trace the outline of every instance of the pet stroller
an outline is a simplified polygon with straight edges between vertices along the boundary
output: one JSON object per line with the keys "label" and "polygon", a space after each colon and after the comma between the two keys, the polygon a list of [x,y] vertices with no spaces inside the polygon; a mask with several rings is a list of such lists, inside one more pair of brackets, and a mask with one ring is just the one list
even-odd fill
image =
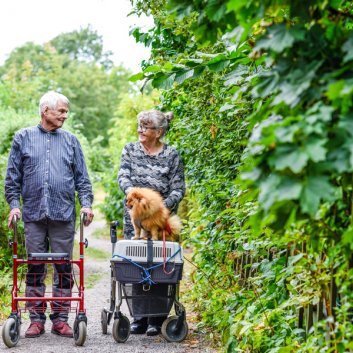
{"label": "pet stroller", "polygon": [[[86,312],[84,304],[84,248],[88,246],[87,239],[83,239],[83,225],[86,215],[84,212],[80,218],[80,232],[79,249],[80,259],[71,261],[68,253],[29,253],[26,259],[18,258],[17,216],[13,217],[13,239],[8,242],[12,248],[13,258],[13,275],[12,298],[12,309],[9,317],[4,324],[2,330],[2,339],[6,346],[10,348],[16,346],[20,338],[21,320],[21,313],[25,312],[29,309],[23,304],[26,302],[34,303],[39,301],[43,303],[41,307],[36,307],[36,311],[45,313],[47,304],[45,303],[55,301],[55,308],[52,304],[52,312],[59,312],[63,310],[61,304],[63,301],[70,302],[70,307],[65,309],[71,312],[76,312],[76,316],[73,327],[74,335],[74,341],[77,346],[82,346],[86,340],[87,332],[87,321]],[[42,297],[30,297],[25,294],[22,289],[22,277],[19,282],[19,267],[24,264],[31,265],[41,265],[45,264],[66,265],[76,265],[79,272],[79,283],[76,283],[76,279],[74,267],[70,273],[63,273],[57,274],[57,280],[60,284],[59,286],[62,292],[62,296],[54,296],[47,292]],[[68,277],[75,282],[76,286],[69,297],[64,295],[65,290],[61,286],[64,280],[63,276]],[[30,274],[35,277],[37,283],[36,274]],[[75,301],[78,305],[72,305]]]}
{"label": "pet stroller", "polygon": [[187,336],[188,328],[184,306],[179,301],[179,282],[182,278],[183,262],[182,248],[179,243],[166,241],[138,240],[121,240],[117,242],[116,232],[117,222],[112,222],[110,231],[111,235],[112,248],[111,269],[111,287],[110,306],[109,310],[104,308],[101,312],[101,325],[103,334],[107,334],[107,329],[114,314],[114,321],[111,334],[117,343],[125,343],[130,334],[130,320],[119,310],[125,298],[131,317],[145,317],[168,316],[174,303],[175,315],[170,316],[162,323],[161,332],[164,338],[170,342],[180,342]]}

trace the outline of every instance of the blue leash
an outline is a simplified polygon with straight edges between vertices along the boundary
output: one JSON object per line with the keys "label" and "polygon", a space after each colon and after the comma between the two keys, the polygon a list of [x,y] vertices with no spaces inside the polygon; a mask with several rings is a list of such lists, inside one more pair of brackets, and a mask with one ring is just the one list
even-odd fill
{"label": "blue leash", "polygon": [[[155,284],[157,283],[152,280],[151,274],[152,276],[152,270],[159,267],[163,265],[165,263],[159,263],[161,264],[154,265],[148,268],[146,268],[133,261],[132,260],[121,255],[115,254],[117,255],[113,255],[113,258],[118,257],[129,262],[135,266],[141,269],[142,271],[141,276],[142,274],[142,280],[137,283],[142,284],[146,284],[150,285]],[[172,259],[181,251],[181,247],[179,247],[179,248],[172,256],[167,259],[166,264]]]}

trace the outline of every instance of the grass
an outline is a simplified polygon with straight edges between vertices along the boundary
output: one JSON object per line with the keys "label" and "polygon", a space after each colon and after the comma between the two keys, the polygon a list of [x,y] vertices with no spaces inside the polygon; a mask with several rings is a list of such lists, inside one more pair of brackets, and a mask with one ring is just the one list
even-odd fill
{"label": "grass", "polygon": [[90,235],[93,237],[97,239],[103,239],[110,240],[110,226],[107,224],[105,224],[104,228],[99,228],[93,231],[94,232]]}
{"label": "grass", "polygon": [[[109,252],[92,247],[88,246],[88,247],[84,249],[85,258],[87,258],[93,260],[102,260],[102,261],[106,260],[111,257],[111,256],[110,252]],[[79,245],[76,241],[74,248],[73,255],[73,259],[79,259]]]}
{"label": "grass", "polygon": [[86,257],[91,259],[98,260],[104,260],[104,261],[110,258],[111,257],[111,253],[109,252],[94,248],[87,247],[89,248],[85,249],[85,253]]}
{"label": "grass", "polygon": [[94,287],[97,282],[102,278],[102,273],[98,272],[94,273],[91,273],[85,276],[85,289],[89,289]]}

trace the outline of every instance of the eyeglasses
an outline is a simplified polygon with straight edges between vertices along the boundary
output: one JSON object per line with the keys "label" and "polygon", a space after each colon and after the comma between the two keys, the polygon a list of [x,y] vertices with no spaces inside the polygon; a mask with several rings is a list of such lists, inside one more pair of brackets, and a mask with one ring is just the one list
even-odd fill
{"label": "eyeglasses", "polygon": [[139,124],[138,126],[138,130],[143,131],[141,132],[145,132],[149,129],[154,130],[161,129],[158,127],[149,127]]}

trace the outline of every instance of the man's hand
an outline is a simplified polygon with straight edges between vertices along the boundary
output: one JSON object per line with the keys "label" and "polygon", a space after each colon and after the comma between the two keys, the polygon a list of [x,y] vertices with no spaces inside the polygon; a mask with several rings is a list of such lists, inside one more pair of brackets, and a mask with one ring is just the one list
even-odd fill
{"label": "man's hand", "polygon": [[11,229],[13,229],[13,225],[12,221],[14,216],[16,215],[18,220],[21,218],[21,212],[19,208],[13,208],[10,212],[8,219],[8,227]]}
{"label": "man's hand", "polygon": [[86,213],[86,216],[84,221],[84,225],[87,226],[92,222],[94,216],[93,212],[91,208],[81,208],[80,213],[80,214],[85,213]]}

